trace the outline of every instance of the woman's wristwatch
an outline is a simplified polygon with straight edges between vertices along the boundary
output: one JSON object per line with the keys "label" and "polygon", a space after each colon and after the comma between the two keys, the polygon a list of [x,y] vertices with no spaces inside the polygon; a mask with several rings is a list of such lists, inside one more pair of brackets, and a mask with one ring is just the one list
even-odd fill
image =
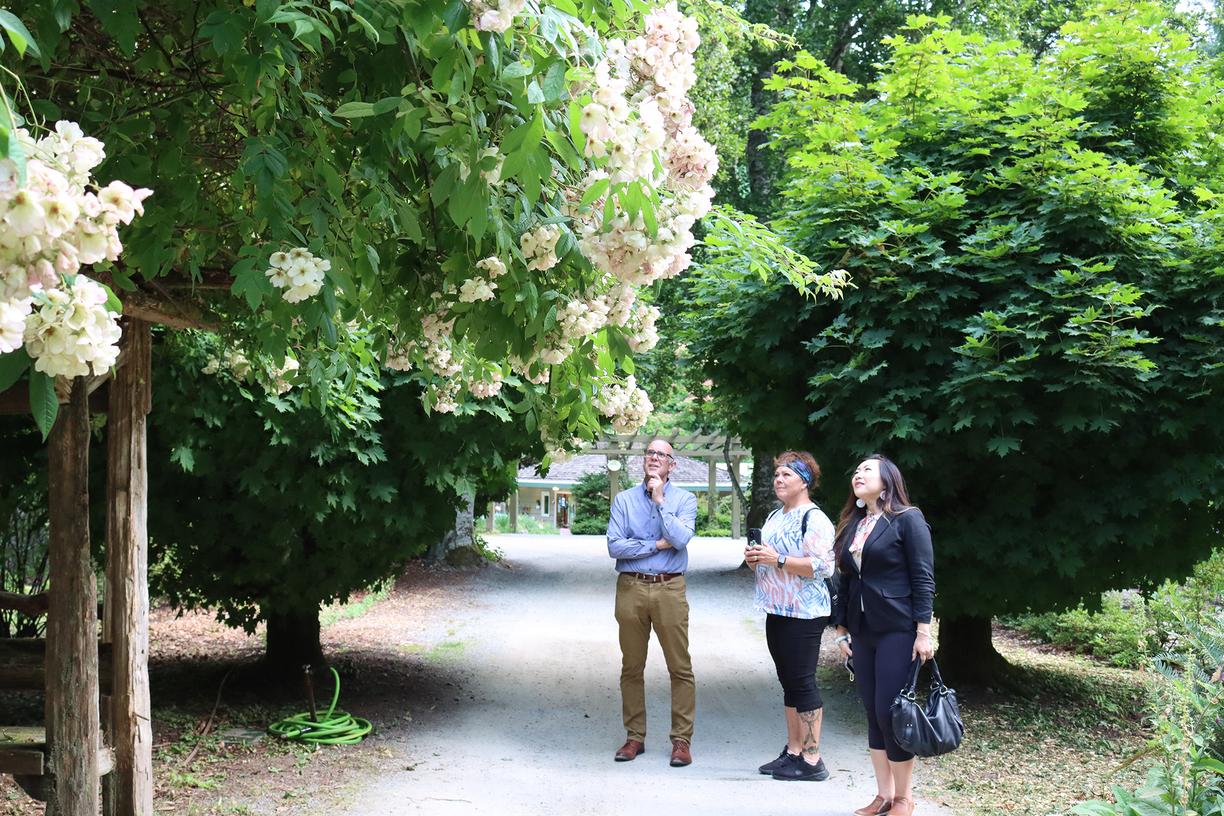
{"label": "woman's wristwatch", "polygon": [[848,634],[844,634],[834,639],[834,645],[839,645],[844,642],[848,643],[851,639]]}
{"label": "woman's wristwatch", "polygon": [[783,554],[779,554],[777,560],[777,565],[779,569],[783,569],[787,559],[787,556]]}

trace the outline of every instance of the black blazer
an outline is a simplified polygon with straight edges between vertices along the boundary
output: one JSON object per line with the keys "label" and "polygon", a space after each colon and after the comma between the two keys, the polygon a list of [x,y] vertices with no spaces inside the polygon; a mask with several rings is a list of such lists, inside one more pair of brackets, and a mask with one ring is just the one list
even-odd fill
{"label": "black blazer", "polygon": [[863,548],[861,574],[849,550],[857,524],[843,531],[840,543],[841,588],[833,612],[833,624],[843,626],[854,635],[866,628],[874,632],[914,631],[916,623],[931,622],[935,589],[933,551],[929,525],[919,509],[913,508],[890,517],[886,514],[877,521]]}

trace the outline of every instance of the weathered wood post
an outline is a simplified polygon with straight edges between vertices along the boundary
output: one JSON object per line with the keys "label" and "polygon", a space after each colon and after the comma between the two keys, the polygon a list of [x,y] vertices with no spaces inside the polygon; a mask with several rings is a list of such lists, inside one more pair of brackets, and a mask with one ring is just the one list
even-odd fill
{"label": "weathered wood post", "polygon": [[147,494],[147,416],[151,409],[151,339],[149,323],[130,319],[124,329],[125,359],[110,384],[108,417],[107,524],[109,639],[113,645],[113,693],[110,712],[116,764],[107,784],[107,816],[153,816],[152,739],[148,667]]}
{"label": "weathered wood post", "polygon": [[74,379],[69,400],[62,408],[49,437],[50,583],[46,664],[46,723],[49,772],[53,775],[56,816],[96,816],[99,810],[99,691],[97,629],[97,591],[90,553],[88,482],[89,419],[87,385],[84,378]]}
{"label": "weathered wood post", "polygon": [[509,524],[509,531],[512,533],[518,533],[518,488],[516,486],[513,492],[510,494],[508,502]]}
{"label": "weathered wood post", "polygon": [[717,471],[715,459],[711,456],[708,460],[708,491],[707,495],[708,515],[708,523],[713,524],[715,518],[717,513],[718,497],[717,488]]}

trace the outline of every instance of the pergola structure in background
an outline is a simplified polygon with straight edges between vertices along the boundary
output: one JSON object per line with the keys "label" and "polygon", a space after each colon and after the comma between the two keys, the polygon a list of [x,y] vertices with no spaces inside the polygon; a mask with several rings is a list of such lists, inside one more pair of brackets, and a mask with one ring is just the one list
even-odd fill
{"label": "pergola structure in background", "polygon": [[[151,327],[217,329],[198,309],[181,300],[155,298],[140,290],[122,293],[124,312],[120,356],[112,372],[58,382],[59,411],[48,440],[49,590],[35,596],[0,591],[0,607],[47,618],[46,639],[0,639],[0,689],[45,690],[44,728],[0,726],[0,773],[10,773],[31,796],[46,802],[49,816],[132,816],[153,816],[152,731],[148,662],[147,417],[151,409],[152,347]],[[106,571],[101,615],[90,540],[89,452],[92,414],[106,414]],[[27,384],[22,382],[0,394],[1,414],[30,414]]]}
{"label": "pergola structure in background", "polygon": [[[663,439],[670,443],[677,455],[707,462],[709,486],[707,493],[708,509],[711,518],[716,514],[717,500],[717,463],[722,460],[729,465],[733,487],[731,519],[733,537],[738,538],[742,533],[742,505],[738,482],[741,461],[746,457],[751,460],[751,451],[745,448],[738,438],[715,435],[689,434],[630,435],[607,435],[581,451],[587,455],[602,455],[607,457],[611,500],[620,490],[620,478],[630,457],[642,457],[652,439]],[[517,532],[518,502],[516,493],[512,493],[508,503],[510,532]]]}

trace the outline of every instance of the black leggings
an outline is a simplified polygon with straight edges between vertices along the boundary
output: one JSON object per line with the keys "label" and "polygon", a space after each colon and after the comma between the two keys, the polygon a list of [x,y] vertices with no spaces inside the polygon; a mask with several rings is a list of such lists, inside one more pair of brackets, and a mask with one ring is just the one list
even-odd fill
{"label": "black leggings", "polygon": [[766,635],[768,647],[784,692],[784,705],[803,713],[821,709],[823,705],[821,696],[814,679],[820,651],[821,638],[829,620],[827,616],[814,619],[802,619],[768,614],[766,620]]}
{"label": "black leggings", "polygon": [[902,749],[897,743],[892,730],[891,705],[897,694],[908,681],[915,636],[915,631],[876,633],[865,629],[854,635],[851,643],[856,682],[867,714],[869,745],[870,749],[885,750],[890,761],[900,762],[912,759],[914,755]]}

